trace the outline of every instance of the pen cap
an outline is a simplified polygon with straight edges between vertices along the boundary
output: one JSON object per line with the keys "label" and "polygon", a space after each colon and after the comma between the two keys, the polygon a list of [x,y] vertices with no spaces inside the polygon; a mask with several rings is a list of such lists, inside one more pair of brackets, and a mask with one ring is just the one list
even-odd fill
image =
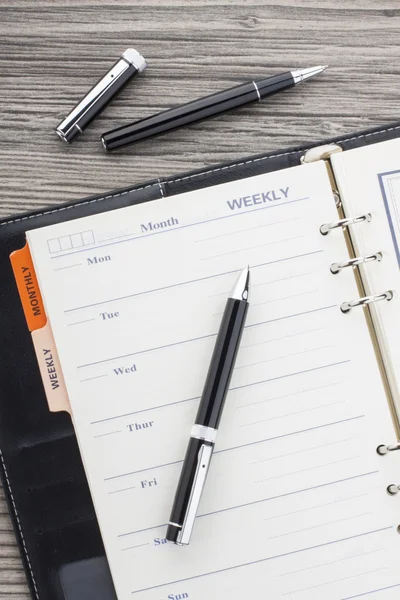
{"label": "pen cap", "polygon": [[109,102],[125,85],[131,78],[146,67],[146,62],[142,55],[131,47],[123,53],[121,57],[113,66],[94,86],[74,108],[64,120],[60,123],[56,129],[56,133],[66,142],[70,142],[78,135],[83,132],[87,125],[106,107]]}

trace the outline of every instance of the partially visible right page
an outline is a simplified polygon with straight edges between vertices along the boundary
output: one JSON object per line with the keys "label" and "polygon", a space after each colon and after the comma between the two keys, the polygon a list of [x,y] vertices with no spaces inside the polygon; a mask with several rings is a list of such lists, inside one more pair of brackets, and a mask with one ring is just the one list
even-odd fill
{"label": "partially visible right page", "polygon": [[[332,155],[332,163],[346,218],[371,212],[372,218],[370,222],[364,221],[350,226],[350,231],[357,256],[367,256],[378,252],[382,252],[382,260],[365,263],[359,268],[367,294],[379,294],[391,289],[395,295],[400,295],[400,138]],[[400,414],[400,315],[397,302],[380,301],[371,304],[371,312],[388,376],[398,417]],[[336,276],[340,278],[340,271]]]}

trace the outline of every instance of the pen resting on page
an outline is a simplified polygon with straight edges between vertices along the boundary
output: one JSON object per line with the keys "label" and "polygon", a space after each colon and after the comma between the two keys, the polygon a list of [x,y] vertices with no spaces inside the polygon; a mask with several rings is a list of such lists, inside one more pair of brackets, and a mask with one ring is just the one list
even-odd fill
{"label": "pen resting on page", "polygon": [[214,349],[194,425],[193,425],[177,489],[166,535],[166,539],[180,545],[184,545],[189,543],[203,489],[206,481],[224,405],[235,363],[246,318],[249,302],[250,280],[250,270],[247,266],[241,273],[227,301]]}

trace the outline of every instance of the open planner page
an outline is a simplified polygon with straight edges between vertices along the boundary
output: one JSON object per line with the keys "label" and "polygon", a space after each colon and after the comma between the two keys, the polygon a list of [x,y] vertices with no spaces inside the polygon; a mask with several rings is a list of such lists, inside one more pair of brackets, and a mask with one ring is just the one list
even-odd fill
{"label": "open planner page", "polygon": [[394,290],[394,299],[389,302],[378,302],[371,306],[372,312],[398,412],[400,416],[400,307],[399,303],[400,281],[400,140],[396,139],[359,149],[343,152],[332,157],[335,172],[346,214],[350,216],[367,212],[372,214],[371,222],[358,224],[352,227],[351,231],[357,254],[361,256],[367,256],[378,252],[382,252],[382,262],[375,261],[362,265],[360,268],[368,294],[379,294],[387,290]]}
{"label": "open planner page", "polygon": [[[342,301],[358,296],[353,274],[331,275],[330,264],[347,254],[343,234],[339,229],[324,237],[318,232],[321,224],[338,218],[324,163],[315,163],[246,179],[31,231],[27,235],[65,378],[78,439],[119,600],[237,600],[245,598],[348,600],[365,596],[387,600],[398,598],[400,589],[399,552],[399,503],[385,491],[388,484],[396,482],[396,456],[379,457],[375,447],[393,439],[394,429],[362,310],[355,310],[344,316],[339,307]],[[249,263],[253,288],[247,320],[219,431],[216,447],[189,547],[180,547],[166,542],[164,536],[184,456],[226,300],[239,272]]]}

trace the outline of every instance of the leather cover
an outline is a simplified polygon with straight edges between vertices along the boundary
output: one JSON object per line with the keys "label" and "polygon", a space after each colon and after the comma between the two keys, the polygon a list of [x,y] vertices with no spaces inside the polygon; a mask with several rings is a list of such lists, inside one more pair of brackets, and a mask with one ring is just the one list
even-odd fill
{"label": "leather cover", "polygon": [[98,600],[115,600],[104,554],[104,549],[69,413],[49,413],[31,338],[25,319],[10,264],[9,254],[24,245],[27,230],[155,199],[297,165],[305,151],[311,147],[335,141],[347,150],[400,136],[400,122],[393,125],[348,136],[343,139],[326,140],[310,145],[257,156],[165,179],[159,179],[110,193],[0,221],[0,469],[7,498],[32,595],[37,600]]}

